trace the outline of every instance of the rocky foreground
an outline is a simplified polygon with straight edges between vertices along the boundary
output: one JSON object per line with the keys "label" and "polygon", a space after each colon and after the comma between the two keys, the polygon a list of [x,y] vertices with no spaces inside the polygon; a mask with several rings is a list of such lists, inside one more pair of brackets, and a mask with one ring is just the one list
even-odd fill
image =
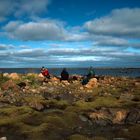
{"label": "rocky foreground", "polygon": [[61,81],[60,83],[59,77],[52,76],[50,80],[44,80],[41,74],[36,74],[30,73],[25,75],[21,74],[12,73],[12,74],[5,73],[0,75],[0,140],[139,140],[140,138],[140,78],[112,77],[106,76],[98,77],[91,79],[87,85],[81,85],[82,76],[71,76],[70,81]]}

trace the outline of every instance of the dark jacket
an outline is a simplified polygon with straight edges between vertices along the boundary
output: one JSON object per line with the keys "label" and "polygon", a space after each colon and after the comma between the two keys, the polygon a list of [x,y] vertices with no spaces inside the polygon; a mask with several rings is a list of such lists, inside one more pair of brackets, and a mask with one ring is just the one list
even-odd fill
{"label": "dark jacket", "polygon": [[65,70],[67,69],[63,69],[61,73],[61,80],[68,80],[69,78],[69,73]]}

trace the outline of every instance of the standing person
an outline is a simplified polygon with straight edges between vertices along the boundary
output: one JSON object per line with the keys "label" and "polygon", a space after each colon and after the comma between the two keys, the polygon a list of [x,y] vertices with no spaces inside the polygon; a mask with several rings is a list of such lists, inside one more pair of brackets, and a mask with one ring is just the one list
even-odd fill
{"label": "standing person", "polygon": [[50,75],[48,69],[44,67],[42,67],[41,70],[42,75],[46,78],[50,79]]}
{"label": "standing person", "polygon": [[61,80],[68,80],[69,78],[69,74],[66,69],[67,68],[64,68],[61,73]]}

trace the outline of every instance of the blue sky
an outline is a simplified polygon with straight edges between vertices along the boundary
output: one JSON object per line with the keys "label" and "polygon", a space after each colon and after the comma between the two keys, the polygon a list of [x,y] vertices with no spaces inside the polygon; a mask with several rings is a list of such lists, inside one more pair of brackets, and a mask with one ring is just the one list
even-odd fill
{"label": "blue sky", "polygon": [[33,1],[25,0],[0,0],[0,67],[7,67],[11,68],[16,67],[39,67],[43,66],[50,67],[88,67],[92,65],[94,67],[140,67],[140,0],[31,0]]}

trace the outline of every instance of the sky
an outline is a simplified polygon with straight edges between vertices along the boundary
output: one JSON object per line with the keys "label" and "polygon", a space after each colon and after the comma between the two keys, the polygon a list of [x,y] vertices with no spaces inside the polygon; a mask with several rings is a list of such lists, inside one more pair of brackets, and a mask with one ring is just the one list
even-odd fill
{"label": "sky", "polygon": [[44,66],[49,68],[54,67],[91,67],[89,66],[98,67],[136,67],[140,68],[140,0],[29,0],[0,0],[0,68],[27,68],[31,67],[38,68]]}

